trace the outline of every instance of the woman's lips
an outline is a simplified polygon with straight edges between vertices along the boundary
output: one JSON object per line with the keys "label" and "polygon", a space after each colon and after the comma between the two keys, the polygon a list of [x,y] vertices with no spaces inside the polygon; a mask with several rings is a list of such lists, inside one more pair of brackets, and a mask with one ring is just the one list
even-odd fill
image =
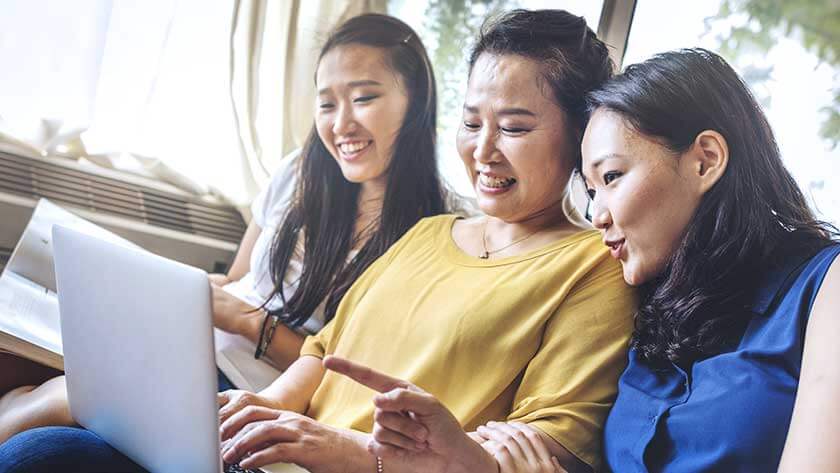
{"label": "woman's lips", "polygon": [[615,242],[612,242],[607,245],[610,247],[610,255],[617,260],[621,259],[622,253],[624,246],[625,240],[622,239]]}
{"label": "woman's lips", "polygon": [[515,185],[515,183],[509,186],[499,188],[486,186],[479,181],[477,186],[480,192],[485,194],[489,194],[496,195],[505,193],[511,190]]}
{"label": "woman's lips", "polygon": [[352,161],[357,159],[360,157],[371,147],[372,141],[368,141],[366,142],[362,142],[344,143],[338,146],[339,156],[346,161]]}
{"label": "woman's lips", "polygon": [[476,180],[478,189],[482,193],[495,195],[507,192],[515,186],[517,182],[515,178],[509,177],[503,177],[479,172]]}

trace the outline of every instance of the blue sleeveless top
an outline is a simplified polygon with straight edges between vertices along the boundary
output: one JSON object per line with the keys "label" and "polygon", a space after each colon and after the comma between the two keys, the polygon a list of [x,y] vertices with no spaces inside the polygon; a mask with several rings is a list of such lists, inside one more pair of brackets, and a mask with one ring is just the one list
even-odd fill
{"label": "blue sleeveless top", "polygon": [[675,365],[656,370],[640,361],[635,351],[631,349],[628,366],[620,379],[617,399],[605,425],[604,451],[607,463],[614,472],[768,472],[777,470],[791,419],[801,367],[805,331],[813,302],[823,279],[832,262],[840,252],[840,245],[832,244],[811,257],[792,258],[763,276],[752,307],[754,314],[739,345],[734,350],[695,362],[687,372]]}

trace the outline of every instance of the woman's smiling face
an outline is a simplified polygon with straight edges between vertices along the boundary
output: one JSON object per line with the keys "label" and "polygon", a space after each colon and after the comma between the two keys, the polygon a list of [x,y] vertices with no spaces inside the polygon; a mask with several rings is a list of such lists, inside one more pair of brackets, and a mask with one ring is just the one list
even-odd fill
{"label": "woman's smiling face", "polygon": [[605,244],[611,248],[611,254],[621,262],[625,281],[631,285],[643,284],[661,273],[681,242],[684,232],[700,202],[703,193],[698,187],[695,169],[698,161],[675,153],[656,141],[633,130],[619,114],[600,108],[593,114],[585,131],[582,145],[583,173],[592,202],[591,212],[592,222],[602,233]]}
{"label": "woman's smiling face", "polygon": [[319,64],[316,77],[317,91],[315,121],[317,132],[326,147],[339,165],[345,178],[352,182],[384,185],[393,153],[394,145],[405,116],[409,99],[399,78],[386,64],[385,49],[356,44],[337,46],[325,54]]}
{"label": "woman's smiling face", "polygon": [[549,87],[543,84],[540,66],[536,61],[517,55],[498,55],[483,53],[476,62],[471,72],[464,105],[463,120],[457,136],[457,148],[476,192],[479,206],[483,212],[508,222],[518,222],[541,212],[562,199],[573,165],[565,114],[552,98]]}

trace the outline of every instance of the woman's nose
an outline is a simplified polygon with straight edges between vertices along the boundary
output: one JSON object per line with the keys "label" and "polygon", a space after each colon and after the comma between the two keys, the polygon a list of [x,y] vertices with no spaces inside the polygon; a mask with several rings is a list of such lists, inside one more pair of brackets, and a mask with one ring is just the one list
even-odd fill
{"label": "woman's nose", "polygon": [[340,106],[335,116],[335,120],[333,124],[333,132],[337,135],[346,135],[352,133],[356,128],[357,124],[351,107],[345,106]]}
{"label": "woman's nose", "polygon": [[494,154],[497,150],[495,144],[495,135],[490,130],[486,128],[480,132],[475,143],[475,148],[473,151],[473,156],[476,161],[483,163],[491,162],[494,161]]}
{"label": "woman's nose", "polygon": [[596,199],[592,201],[592,222],[593,226],[600,230],[606,230],[612,223],[611,216],[606,206],[603,205]]}

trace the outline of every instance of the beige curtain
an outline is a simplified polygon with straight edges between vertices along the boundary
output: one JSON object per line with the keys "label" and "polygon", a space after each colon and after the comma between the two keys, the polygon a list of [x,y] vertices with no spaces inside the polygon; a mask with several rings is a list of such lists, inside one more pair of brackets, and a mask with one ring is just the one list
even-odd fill
{"label": "beige curtain", "polygon": [[365,12],[386,12],[387,0],[235,0],[230,42],[230,91],[240,146],[241,167],[249,192],[252,198],[267,181],[281,158],[302,145],[313,122],[314,76],[319,50],[329,31],[347,19]]}

